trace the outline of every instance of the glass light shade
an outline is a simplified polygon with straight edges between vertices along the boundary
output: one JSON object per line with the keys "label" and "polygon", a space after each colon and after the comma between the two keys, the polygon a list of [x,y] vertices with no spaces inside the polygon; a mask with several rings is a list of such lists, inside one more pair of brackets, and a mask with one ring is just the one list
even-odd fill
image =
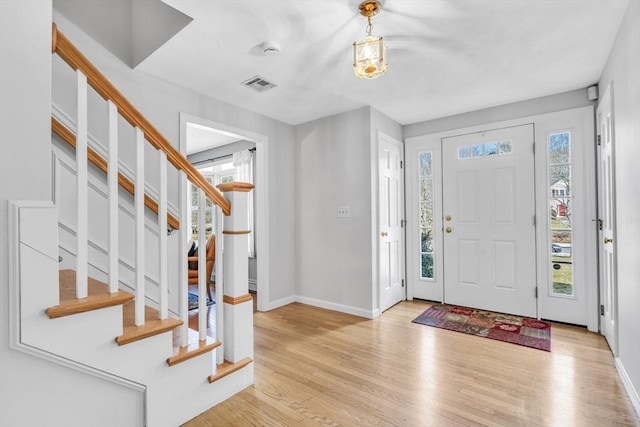
{"label": "glass light shade", "polygon": [[368,35],[362,39],[353,43],[353,66],[355,75],[360,78],[367,78],[371,79],[376,78],[385,73],[387,68],[386,47],[382,37]]}

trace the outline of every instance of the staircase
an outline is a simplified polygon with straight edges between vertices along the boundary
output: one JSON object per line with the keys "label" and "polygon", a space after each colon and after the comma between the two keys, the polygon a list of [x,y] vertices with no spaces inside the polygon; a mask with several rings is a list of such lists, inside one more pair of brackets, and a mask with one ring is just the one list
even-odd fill
{"label": "staircase", "polygon": [[[224,195],[214,188],[172,146],[53,25],[53,52],[61,56],[78,73],[78,110],[74,132],[54,118],[52,130],[75,148],[76,156],[76,222],[73,226],[73,268],[60,269],[60,204],[36,201],[10,201],[10,246],[14,251],[11,272],[11,348],[84,372],[98,381],[108,381],[134,391],[140,400],[135,412],[117,418],[130,420],[130,425],[177,426],[245,388],[253,383],[253,364],[252,300],[248,293],[246,242],[248,230],[246,199],[253,185],[241,183],[230,183],[219,186]],[[219,247],[217,253],[216,314],[216,339],[207,336],[207,309],[198,310],[198,332],[188,328],[186,265],[186,232],[176,217],[167,211],[167,164],[179,170],[183,184],[188,180],[197,187],[200,199],[199,230],[204,230],[205,199],[217,204]],[[108,153],[104,156],[88,146],[86,95],[89,85],[109,103],[111,125],[117,112],[137,130],[137,166],[131,179],[118,167],[117,138],[110,129]],[[90,250],[88,182],[87,159],[107,174],[108,198],[108,242],[105,249],[107,265],[101,273]],[[160,189],[157,201],[145,192],[143,147],[148,142],[160,152]],[[135,197],[134,231],[129,242],[118,242],[120,204],[119,185]],[[133,278],[124,278],[119,270],[122,260],[118,247],[134,247]],[[148,267],[144,264],[149,251],[158,251],[158,286],[149,286]],[[168,258],[166,229],[179,229],[178,259]],[[145,244],[150,212],[157,217],[158,246]],[[179,274],[179,286],[168,284],[167,263]],[[205,301],[206,283],[205,272],[200,268],[199,301]],[[86,420],[88,426],[112,426],[109,419]],[[177,310],[169,308],[171,291],[179,293]],[[200,247],[204,247],[204,233],[200,233]],[[204,250],[199,265],[204,266]],[[91,276],[97,273],[103,281]],[[110,396],[104,396],[106,406]]]}

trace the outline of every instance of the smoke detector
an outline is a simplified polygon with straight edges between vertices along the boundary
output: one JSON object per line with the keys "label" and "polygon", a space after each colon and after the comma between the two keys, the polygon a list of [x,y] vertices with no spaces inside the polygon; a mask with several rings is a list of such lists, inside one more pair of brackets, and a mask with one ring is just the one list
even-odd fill
{"label": "smoke detector", "polygon": [[276,42],[270,41],[266,41],[261,44],[261,46],[263,55],[268,56],[274,56],[279,54],[280,50],[280,45]]}

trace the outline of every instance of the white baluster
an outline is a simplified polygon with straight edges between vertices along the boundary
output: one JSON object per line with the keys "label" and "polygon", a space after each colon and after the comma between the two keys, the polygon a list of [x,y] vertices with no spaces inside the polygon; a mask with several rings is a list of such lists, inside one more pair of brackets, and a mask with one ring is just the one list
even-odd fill
{"label": "white baluster", "polygon": [[206,259],[207,253],[206,242],[206,199],[203,189],[198,188],[198,277],[198,301],[199,305],[198,314],[198,320],[199,340],[206,340],[207,332],[207,323],[206,284],[208,280],[206,277]]}
{"label": "white baluster", "polygon": [[160,174],[158,211],[159,243],[159,290],[160,294],[159,299],[159,315],[160,319],[166,319],[168,316],[168,272],[167,265],[168,261],[167,252],[167,170],[167,157],[165,151],[159,150]]}
{"label": "white baluster", "polygon": [[77,227],[76,234],[77,242],[76,265],[76,298],[86,298],[88,294],[88,166],[87,149],[88,125],[87,102],[87,78],[79,69],[77,72],[77,122],[76,153],[77,219]]}
{"label": "white baluster", "polygon": [[215,209],[216,219],[216,226],[215,230],[216,236],[216,257],[214,266],[216,270],[216,286],[215,290],[216,300],[216,340],[223,342],[216,350],[216,363],[220,364],[224,362],[224,344],[223,340],[224,332],[224,304],[223,299],[224,291],[223,282],[224,269],[223,254],[224,248],[223,244],[224,240],[222,232],[223,228],[224,216],[220,208],[217,205]]}
{"label": "white baluster", "polygon": [[179,271],[180,307],[181,319],[183,323],[181,327],[181,347],[188,346],[189,317],[188,308],[188,278],[186,258],[188,254],[188,249],[186,246],[187,241],[191,239],[192,233],[190,217],[191,213],[190,208],[187,204],[187,201],[191,202],[192,187],[184,173],[180,173],[180,183],[181,193],[180,202],[182,215],[180,223],[181,225],[179,232],[180,237],[179,246],[179,253],[182,258],[180,262]]}
{"label": "white baluster", "polygon": [[119,205],[118,166],[118,114],[117,107],[110,99],[108,102],[108,121],[109,125],[108,132],[109,136],[108,159],[108,183],[109,241],[109,292],[114,293],[118,291],[119,285],[119,250],[118,235],[119,231],[118,226]]}
{"label": "white baluster", "polygon": [[145,142],[143,130],[136,127],[136,156],[135,189],[135,272],[135,326],[142,326],[145,322],[145,243],[144,194],[145,187],[144,166],[144,146]]}

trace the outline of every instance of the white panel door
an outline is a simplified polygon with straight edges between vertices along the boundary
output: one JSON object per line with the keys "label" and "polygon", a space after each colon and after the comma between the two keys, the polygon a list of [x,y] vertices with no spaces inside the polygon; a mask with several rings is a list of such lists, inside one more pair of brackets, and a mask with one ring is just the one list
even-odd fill
{"label": "white panel door", "polygon": [[442,139],[443,171],[444,261],[444,301],[448,303],[532,317],[536,317],[536,273],[534,161],[533,148],[534,136],[533,125],[524,125]]}
{"label": "white panel door", "polygon": [[600,270],[601,333],[605,336],[613,354],[617,356],[616,322],[617,314],[616,299],[616,264],[614,234],[615,234],[614,172],[613,149],[614,138],[610,91],[609,87],[597,110],[598,134],[600,141],[598,160],[598,176],[600,196],[599,210],[600,228],[599,238]]}
{"label": "white panel door", "polygon": [[380,135],[378,153],[379,161],[379,270],[380,308],[381,312],[389,308],[405,298],[404,283],[404,231],[403,227],[404,217],[404,199],[402,166],[403,156],[403,147],[401,143],[385,136]]}

